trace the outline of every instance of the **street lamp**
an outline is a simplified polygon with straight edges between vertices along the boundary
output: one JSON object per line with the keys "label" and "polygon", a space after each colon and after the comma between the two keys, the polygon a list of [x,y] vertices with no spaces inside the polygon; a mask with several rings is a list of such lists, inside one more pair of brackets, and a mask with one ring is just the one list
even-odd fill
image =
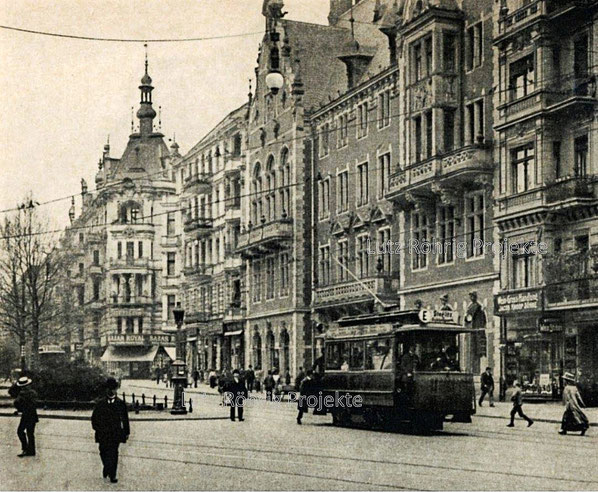
{"label": "street lamp", "polygon": [[183,399],[183,384],[187,381],[186,366],[183,357],[183,353],[181,336],[182,336],[181,330],[184,318],[185,311],[180,306],[180,301],[173,310],[174,319],[177,327],[176,340],[176,359],[172,364],[173,370],[172,381],[174,385],[174,398],[173,407],[171,411],[172,415],[186,414],[187,412]]}

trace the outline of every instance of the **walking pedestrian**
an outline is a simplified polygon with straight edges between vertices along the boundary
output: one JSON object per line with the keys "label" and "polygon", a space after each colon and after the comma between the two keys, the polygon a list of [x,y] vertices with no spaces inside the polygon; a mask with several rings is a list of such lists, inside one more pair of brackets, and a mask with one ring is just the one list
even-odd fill
{"label": "walking pedestrian", "polygon": [[230,417],[231,421],[235,421],[235,408],[237,413],[239,422],[244,420],[243,416],[244,402],[247,397],[247,389],[243,380],[241,379],[239,370],[235,369],[233,372],[233,380],[229,384],[226,391],[226,397],[230,402]]}
{"label": "walking pedestrian", "polygon": [[272,374],[272,371],[268,371],[268,373],[265,379],[264,380],[264,388],[266,392],[266,400],[272,401],[272,393],[276,385],[275,381]]}
{"label": "walking pedestrian", "polygon": [[130,434],[130,429],[127,408],[125,403],[115,395],[118,384],[114,378],[107,378],[105,385],[106,395],[98,401],[93,411],[91,419],[92,427],[95,432],[95,440],[99,445],[99,451],[103,466],[103,478],[109,477],[111,483],[118,483],[117,477],[118,453],[119,445],[126,442]]}
{"label": "walking pedestrian", "polygon": [[529,427],[535,422],[523,413],[522,408],[523,401],[522,396],[522,391],[520,383],[516,379],[513,384],[515,391],[511,398],[513,403],[513,407],[510,413],[510,423],[506,426],[510,427],[514,427],[514,420],[516,413],[522,418],[527,421]]}
{"label": "walking pedestrian", "polygon": [[487,393],[489,397],[490,407],[494,407],[493,393],[494,389],[494,381],[491,367],[486,367],[486,371],[481,374],[481,393],[478,404],[481,408],[485,396]]}
{"label": "walking pedestrian", "polygon": [[17,380],[16,387],[18,391],[14,403],[17,413],[21,413],[21,417],[19,425],[17,429],[17,434],[21,443],[22,451],[19,457],[32,456],[36,456],[35,439],[35,426],[39,420],[36,408],[37,393],[31,387],[33,381],[28,376],[23,376]]}
{"label": "walking pedestrian", "polygon": [[249,367],[246,374],[247,387],[249,392],[252,392],[254,388],[255,377],[255,373],[251,364]]}
{"label": "walking pedestrian", "polygon": [[290,371],[287,369],[285,373],[284,382],[285,380],[285,385],[287,385],[287,386],[291,384],[291,378]]}
{"label": "walking pedestrian", "polygon": [[161,368],[159,367],[157,367],[155,371],[156,377],[156,381],[157,385],[159,385],[162,375]]}
{"label": "walking pedestrian", "polygon": [[589,427],[589,422],[587,417],[581,409],[585,406],[575,382],[575,378],[573,374],[566,372],[562,377],[566,386],[563,391],[563,401],[566,407],[565,411],[562,418],[560,433],[565,435],[569,431],[580,431],[582,437]]}
{"label": "walking pedestrian", "polygon": [[300,394],[298,403],[298,407],[297,424],[302,425],[302,420],[303,414],[308,412],[307,397],[315,393],[314,391],[315,387],[315,382],[313,378],[313,371],[308,369],[307,373],[300,386]]}
{"label": "walking pedestrian", "polygon": [[303,370],[303,367],[299,367],[299,371],[295,379],[295,388],[297,391],[301,389],[300,388],[301,383],[305,377],[305,374]]}
{"label": "walking pedestrian", "polygon": [[193,373],[194,387],[196,388],[198,387],[199,373],[199,372],[196,368]]}

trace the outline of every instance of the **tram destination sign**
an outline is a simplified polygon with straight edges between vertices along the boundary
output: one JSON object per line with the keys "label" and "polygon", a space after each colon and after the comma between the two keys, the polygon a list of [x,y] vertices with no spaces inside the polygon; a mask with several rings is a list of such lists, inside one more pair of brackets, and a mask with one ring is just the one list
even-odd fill
{"label": "tram destination sign", "polygon": [[500,294],[495,296],[495,312],[500,315],[501,314],[528,312],[541,310],[541,306],[542,298],[540,290],[536,290],[506,294]]}

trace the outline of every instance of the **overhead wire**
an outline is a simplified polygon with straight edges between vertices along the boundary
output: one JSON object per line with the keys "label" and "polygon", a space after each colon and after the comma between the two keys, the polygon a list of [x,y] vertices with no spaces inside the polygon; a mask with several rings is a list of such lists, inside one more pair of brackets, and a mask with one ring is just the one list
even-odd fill
{"label": "overhead wire", "polygon": [[[261,145],[245,148],[243,152],[248,152],[261,149],[272,146],[279,145],[321,136],[327,134],[331,134],[339,130],[335,127],[327,130],[322,130],[307,133],[301,136],[274,140]],[[394,113],[390,115],[378,118],[368,119],[367,125],[378,122],[413,114],[415,111],[405,111],[398,113]],[[76,193],[41,202],[37,205],[42,206],[78,197],[82,193]],[[509,88],[501,90],[494,90],[491,92],[472,99],[477,100],[483,98],[493,97],[498,93],[510,93],[514,89]],[[149,177],[161,174],[168,171],[160,170],[153,173],[148,173],[136,178],[126,178],[127,180],[136,181],[144,181]],[[534,84],[538,84],[573,75],[573,71],[571,73],[558,76],[547,77],[543,79],[534,80]],[[104,187],[89,190],[89,193],[105,190],[110,187],[118,186],[124,182],[124,177],[123,180],[108,184]],[[0,213],[6,213],[19,210],[19,206],[0,210]],[[359,122],[345,125],[344,128],[356,128],[361,126]],[[589,69],[598,68],[598,64],[587,68]],[[561,92],[557,91],[548,91],[544,90],[544,92]],[[238,157],[246,157],[243,154]],[[181,157],[181,161],[185,159],[185,157]],[[334,103],[333,99],[329,104]],[[589,131],[597,131],[593,129]]]}

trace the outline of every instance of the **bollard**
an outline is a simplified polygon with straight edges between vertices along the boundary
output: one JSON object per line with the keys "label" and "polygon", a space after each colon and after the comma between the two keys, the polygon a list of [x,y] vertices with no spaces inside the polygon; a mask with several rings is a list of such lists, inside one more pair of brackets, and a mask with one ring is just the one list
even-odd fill
{"label": "bollard", "polygon": [[164,398],[164,407],[165,409],[168,408],[168,398],[166,395]]}
{"label": "bollard", "polygon": [[154,393],[153,398],[153,407],[156,407],[156,396]]}
{"label": "bollard", "polygon": [[134,406],[135,402],[135,394],[133,393],[131,395],[132,403]]}
{"label": "bollard", "polygon": [[135,414],[139,414],[140,407],[139,402],[140,401],[136,401],[134,405],[135,410]]}
{"label": "bollard", "polygon": [[146,394],[142,393],[142,405],[146,406],[145,405],[145,395]]}
{"label": "bollard", "polygon": [[189,413],[193,413],[192,399],[190,397],[189,402]]}

